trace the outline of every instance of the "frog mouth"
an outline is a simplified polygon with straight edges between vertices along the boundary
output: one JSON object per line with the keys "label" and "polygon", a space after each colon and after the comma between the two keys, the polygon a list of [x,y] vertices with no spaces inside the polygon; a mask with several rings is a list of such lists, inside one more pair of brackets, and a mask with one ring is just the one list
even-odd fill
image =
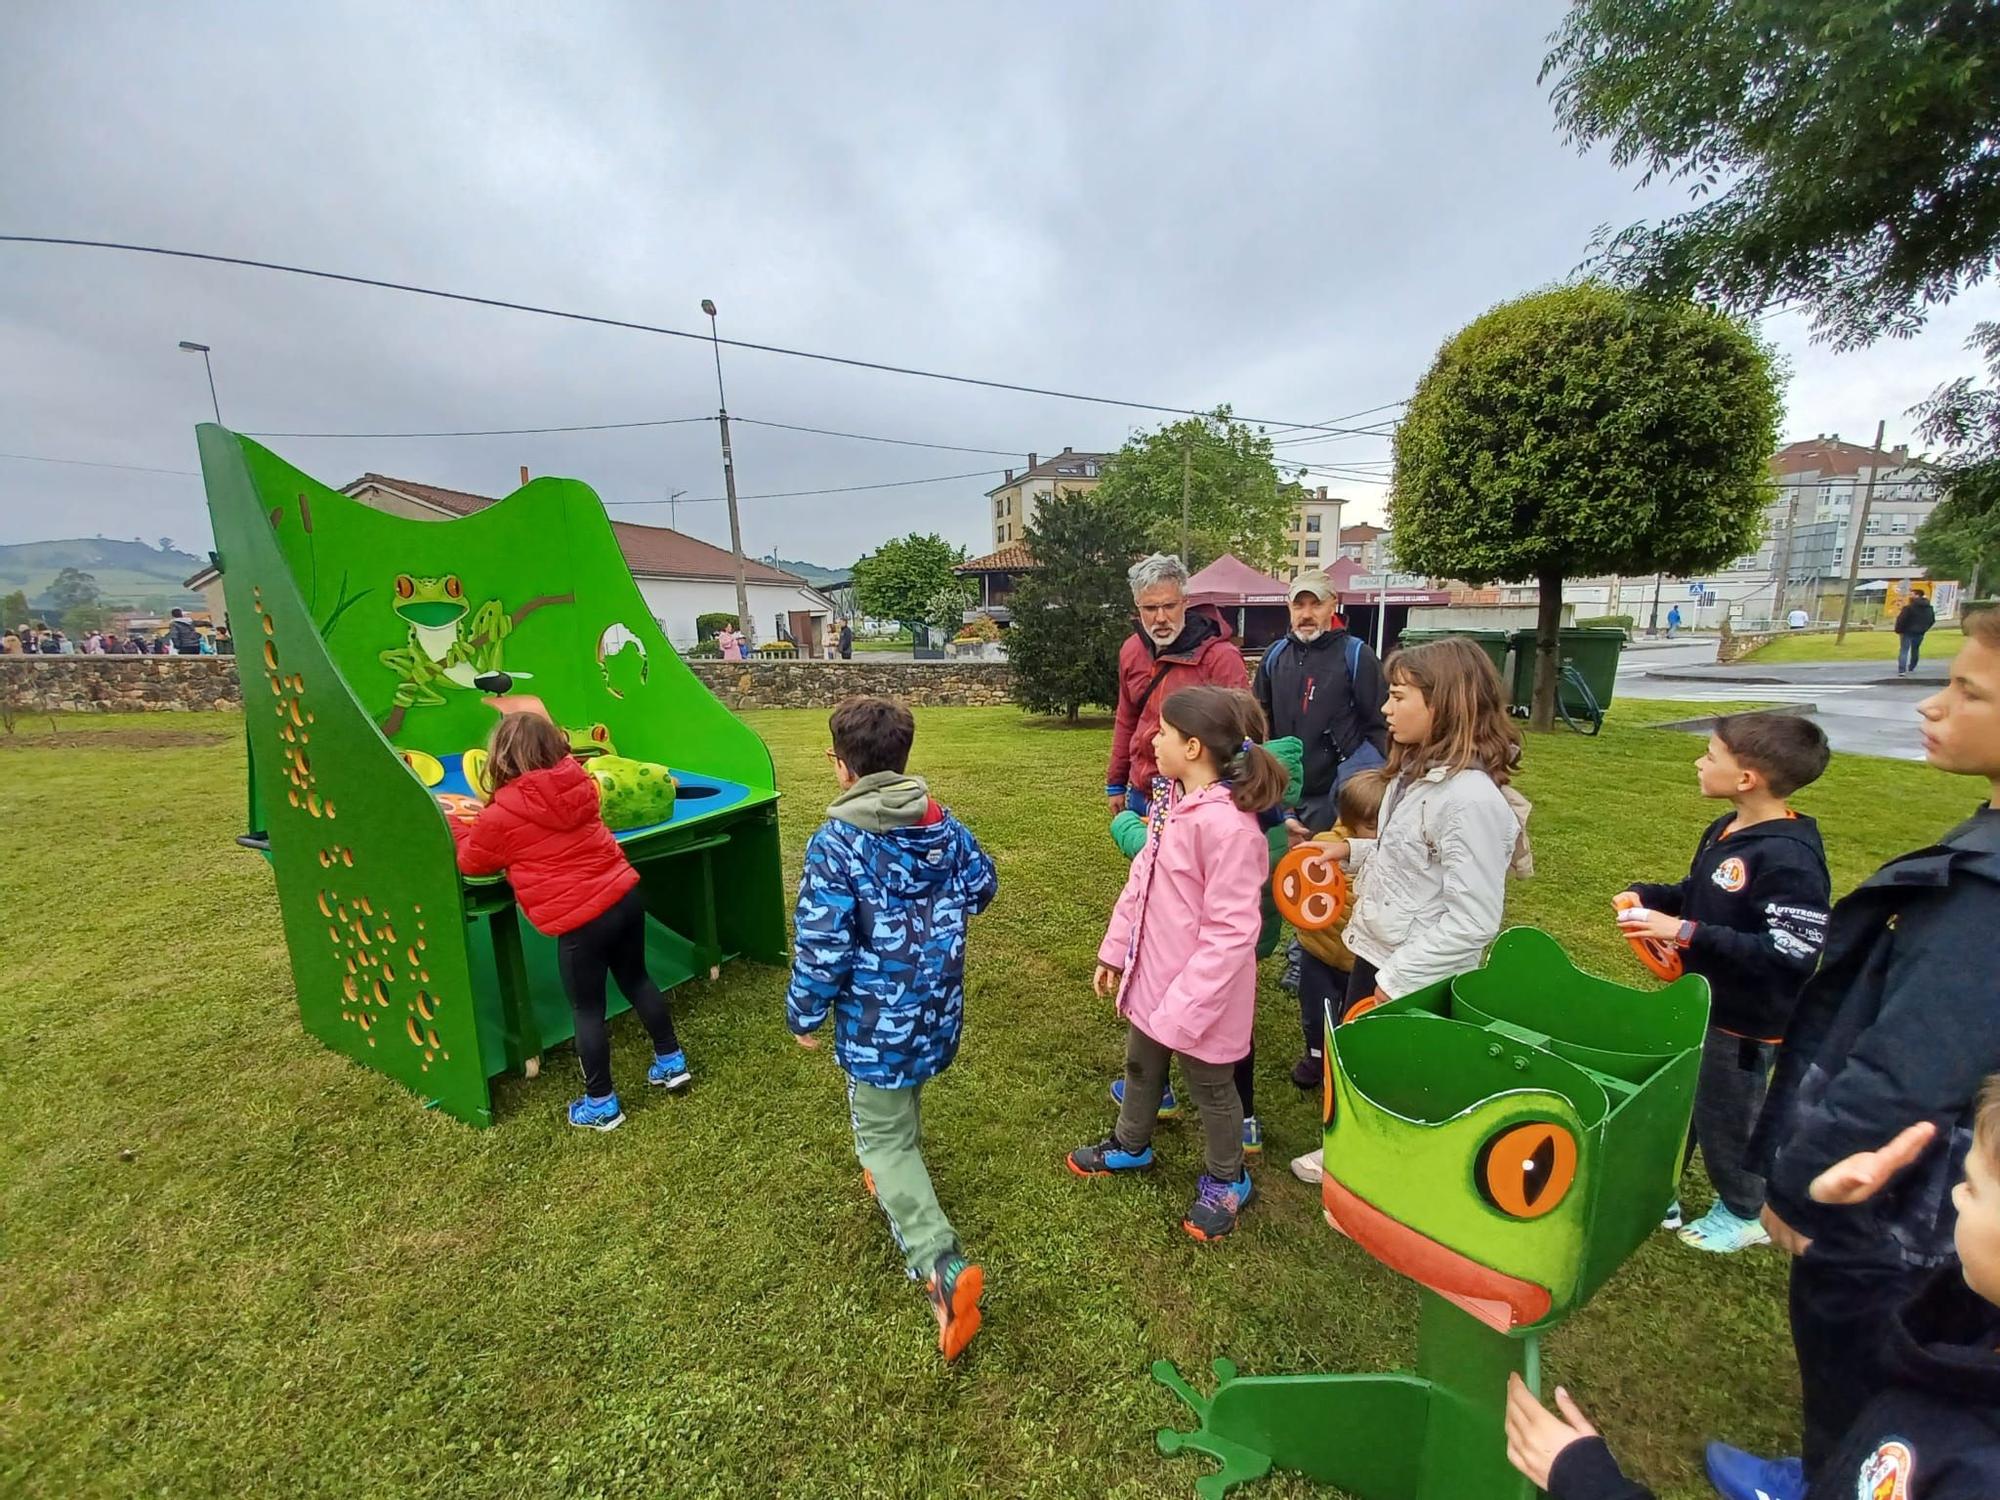
{"label": "frog mouth", "polygon": [[609,752],[603,745],[591,743],[580,745],[573,745],[570,751],[571,757],[579,761],[587,761],[606,756]]}
{"label": "frog mouth", "polygon": [[465,614],[466,606],[461,602],[445,601],[403,603],[396,611],[411,624],[424,628],[435,629],[453,624]]}
{"label": "frog mouth", "polygon": [[1547,1317],[1553,1301],[1549,1289],[1478,1263],[1390,1217],[1349,1190],[1329,1174],[1322,1178],[1322,1199],[1328,1223],[1382,1263],[1431,1290],[1498,1332],[1509,1333]]}

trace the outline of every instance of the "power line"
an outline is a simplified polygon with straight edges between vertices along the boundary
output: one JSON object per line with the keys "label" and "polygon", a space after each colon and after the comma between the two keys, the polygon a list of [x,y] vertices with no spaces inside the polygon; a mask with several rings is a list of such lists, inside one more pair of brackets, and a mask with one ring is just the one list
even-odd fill
{"label": "power line", "polygon": [[[738,496],[739,501],[817,496],[906,487],[997,475],[1001,469],[869,484]],[[677,504],[719,503],[727,499],[726,495],[694,498],[681,498]],[[603,502],[608,506],[626,506],[669,503],[663,499]]]}
{"label": "power line", "polygon": [[[857,368],[1031,395],[1182,416],[1207,417],[1210,411],[1119,399],[947,373],[734,339],[726,340],[681,329],[391,281],[255,259],[163,247],[66,237],[0,234],[0,243],[36,244],[72,248],[93,248],[264,270],[590,324],[685,339]],[[1295,423],[1243,415],[1236,419],[1253,425],[1334,433],[1340,431],[1329,424]]]}
{"label": "power line", "polygon": [[202,477],[198,471],[192,471],[98,461],[81,460],[6,452],[0,452],[0,459],[6,459],[72,466],[78,466],[194,477]]}
{"label": "power line", "polygon": [[880,443],[949,451],[1012,457],[1023,457],[1028,449],[1001,450],[903,439],[810,427],[738,416],[731,419],[734,423]]}
{"label": "power line", "polygon": [[481,437],[509,435],[544,434],[648,428],[716,421],[715,416],[703,416],[622,422],[515,428],[511,429],[456,430],[424,432],[248,432],[242,435],[258,438],[291,439],[379,439]]}
{"label": "power line", "polygon": [[[1327,419],[1325,425],[1344,423],[1359,417],[1407,405],[1409,398],[1400,398],[1396,400]],[[1279,431],[1298,430],[1290,428],[1283,428]]]}

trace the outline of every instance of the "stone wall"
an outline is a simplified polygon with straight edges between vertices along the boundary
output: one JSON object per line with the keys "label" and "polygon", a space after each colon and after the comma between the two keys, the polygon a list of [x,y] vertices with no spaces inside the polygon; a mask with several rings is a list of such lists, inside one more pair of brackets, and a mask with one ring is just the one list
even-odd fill
{"label": "stone wall", "polygon": [[1005,662],[965,661],[925,662],[903,661],[869,662],[859,660],[842,662],[756,660],[745,662],[689,661],[694,673],[732,710],[755,708],[831,708],[852,694],[873,694],[897,698],[915,706],[986,706],[1010,703],[1011,671]]}
{"label": "stone wall", "polygon": [[[867,693],[896,697],[917,706],[983,706],[1009,703],[1011,673],[1005,662],[839,662],[755,660],[746,662],[692,661],[689,667],[732,710],[769,707],[830,708],[852,694]],[[0,698],[21,711],[147,712],[241,708],[241,698],[234,657],[0,656]]]}
{"label": "stone wall", "polygon": [[0,699],[20,711],[146,712],[241,709],[241,695],[234,657],[68,656],[47,657],[0,655]]}

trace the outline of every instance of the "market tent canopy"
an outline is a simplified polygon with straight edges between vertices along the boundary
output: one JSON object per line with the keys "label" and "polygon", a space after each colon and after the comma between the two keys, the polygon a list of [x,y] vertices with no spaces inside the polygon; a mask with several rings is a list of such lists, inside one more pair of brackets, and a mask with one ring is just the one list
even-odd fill
{"label": "market tent canopy", "polygon": [[1288,585],[1258,571],[1231,554],[1225,554],[1191,577],[1186,588],[1189,603],[1232,607],[1244,605],[1286,604]]}

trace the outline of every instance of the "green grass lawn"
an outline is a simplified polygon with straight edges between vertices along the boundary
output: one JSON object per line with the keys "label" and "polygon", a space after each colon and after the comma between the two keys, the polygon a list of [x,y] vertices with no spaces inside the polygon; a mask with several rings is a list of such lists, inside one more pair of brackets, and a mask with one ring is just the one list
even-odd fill
{"label": "green grass lawn", "polygon": [[[1836,643],[1833,633],[1780,636],[1740,660],[1760,664],[1843,661],[1881,661],[1894,663],[1898,655],[1898,636],[1887,628],[1870,631],[1850,631],[1845,641]],[[1925,660],[1947,661],[1963,643],[1960,629],[1941,627],[1927,633],[1921,652]]]}
{"label": "green grass lawn", "polygon": [[[684,1098],[646,1097],[643,1034],[629,1018],[613,1028],[630,1119],[607,1137],[567,1130],[560,1113],[577,1080],[565,1049],[537,1081],[501,1087],[498,1127],[478,1133],[324,1049],[300,1031],[267,867],[230,843],[242,819],[241,724],[223,715],[24,721],[0,747],[0,860],[8,892],[0,955],[0,1493],[51,1496],[165,1494],[1162,1496],[1188,1493],[1204,1462],[1157,1455],[1152,1432],[1187,1415],[1146,1373],[1161,1355],[1197,1371],[1224,1354],[1251,1372],[1389,1368],[1413,1357],[1415,1290],[1331,1231],[1284,1162],[1318,1142],[1317,1107],[1284,1079],[1299,1044],[1295,1007],[1268,964],[1259,1027],[1266,1150],[1257,1201],[1233,1239],[1203,1249],[1177,1228],[1200,1162],[1192,1125],[1162,1127],[1160,1170],[1145,1182],[1079,1182],[1061,1167],[1063,1151],[1104,1131],[1122,1032],[1088,984],[1096,941],[1125,869],[1104,831],[1105,724],[1055,727],[1001,710],[920,710],[916,766],[995,854],[1003,887],[971,938],[967,1044],[926,1100],[928,1152],[945,1206],[990,1272],[987,1331],[955,1369],[938,1365],[931,1321],[858,1178],[835,1066],[792,1045],[782,1024],[783,973],[741,966],[674,996],[698,1083]],[[1711,1260],[1660,1236],[1547,1345],[1546,1361],[1664,1496],[1706,1496],[1697,1454],[1710,1434],[1771,1451],[1794,1442],[1795,1398],[1777,1253]],[[1679,705],[1620,705],[1601,738],[1538,737],[1523,768],[1540,875],[1513,888],[1513,919],[1546,926],[1585,963],[1637,983],[1642,973],[1608,920],[1608,897],[1632,876],[1674,876],[1710,813],[1693,790],[1697,738],[1640,727]],[[1823,820],[1839,889],[1968,812],[1978,789],[1916,766],[1844,756],[1798,803]],[[777,757],[790,871],[829,794],[822,712],[752,714]],[[1282,1477],[1256,1494],[1314,1493]]]}

